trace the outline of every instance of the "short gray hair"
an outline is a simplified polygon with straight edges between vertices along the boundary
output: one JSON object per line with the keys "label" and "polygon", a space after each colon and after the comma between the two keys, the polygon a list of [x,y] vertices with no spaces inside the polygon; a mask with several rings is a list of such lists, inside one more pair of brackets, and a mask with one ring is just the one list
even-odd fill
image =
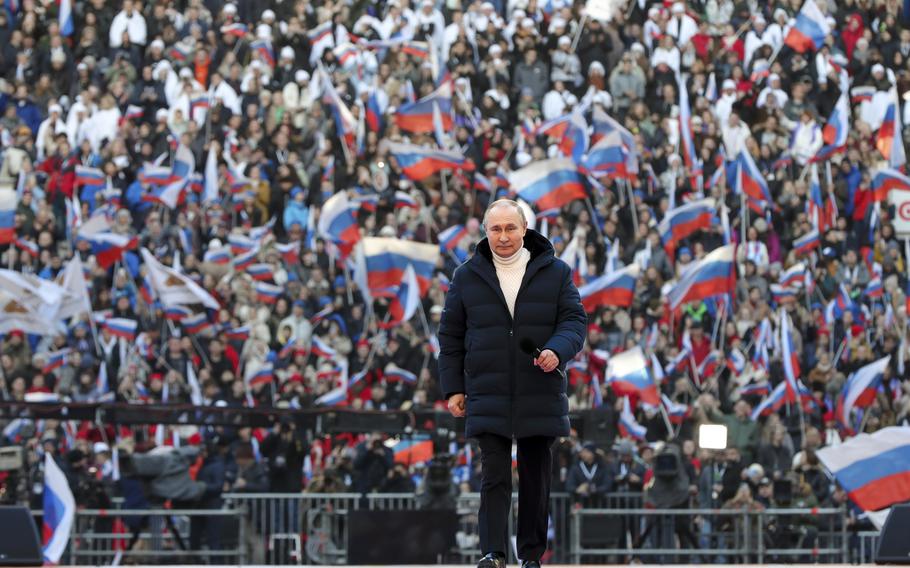
{"label": "short gray hair", "polygon": [[491,203],[490,203],[483,215],[482,224],[485,229],[486,227],[489,213],[494,209],[508,206],[514,208],[517,212],[522,222],[523,226],[527,227],[527,219],[524,210],[517,201],[509,199],[499,199]]}

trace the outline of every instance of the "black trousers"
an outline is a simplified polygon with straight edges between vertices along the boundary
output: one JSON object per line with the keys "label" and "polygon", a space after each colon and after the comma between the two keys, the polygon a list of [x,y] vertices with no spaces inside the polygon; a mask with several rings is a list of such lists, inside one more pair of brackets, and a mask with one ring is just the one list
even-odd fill
{"label": "black trousers", "polygon": [[[550,485],[552,463],[551,448],[554,438],[543,435],[517,439],[517,465],[519,478],[517,540],[518,557],[522,560],[539,560],[546,550]],[[477,436],[481,453],[482,470],[481,501],[479,515],[479,528],[481,553],[501,552],[508,558],[509,545],[508,520],[511,504],[512,483],[511,476],[511,439],[497,434],[485,433]]]}

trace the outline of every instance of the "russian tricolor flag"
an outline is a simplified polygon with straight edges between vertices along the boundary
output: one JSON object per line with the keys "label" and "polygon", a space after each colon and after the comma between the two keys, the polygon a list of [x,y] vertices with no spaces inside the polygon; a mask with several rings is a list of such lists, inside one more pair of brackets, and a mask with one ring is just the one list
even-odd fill
{"label": "russian tricolor flag", "polygon": [[383,373],[385,378],[390,381],[401,381],[410,384],[416,384],[417,380],[417,376],[413,373],[397,366],[393,362],[386,365]]}
{"label": "russian tricolor flag", "polygon": [[12,243],[16,240],[15,229],[15,214],[17,206],[17,198],[15,190],[0,190],[0,244]]}
{"label": "russian tricolor flag", "polygon": [[419,205],[416,199],[415,199],[407,193],[403,191],[396,191],[394,195],[394,205],[395,209],[404,209],[408,208],[412,209],[419,210]]}
{"label": "russian tricolor flag", "polygon": [[806,255],[814,249],[820,247],[820,237],[818,229],[813,229],[804,235],[794,240],[792,244],[794,253],[798,255]]}
{"label": "russian tricolor flag", "polygon": [[577,163],[581,163],[582,157],[588,149],[587,125],[582,114],[576,110],[569,114],[551,120],[541,125],[536,131],[536,135],[544,135],[559,141],[559,149],[563,156],[571,158]]}
{"label": "russian tricolor flag", "polygon": [[789,316],[781,309],[780,318],[780,336],[785,382],[788,391],[787,396],[793,400],[796,400],[799,389],[797,385],[799,376],[801,372],[798,353],[795,351],[791,336]]}
{"label": "russian tricolor flag", "polygon": [[757,406],[756,406],[751,415],[752,420],[756,420],[762,416],[767,416],[781,409],[789,400],[787,392],[787,386],[786,382],[782,382]]}
{"label": "russian tricolor flag", "polygon": [[627,167],[628,159],[628,153],[623,143],[620,133],[614,130],[601,137],[591,148],[584,160],[582,167],[586,173],[595,177],[601,177],[605,176],[611,179],[626,179],[630,177]]}
{"label": "russian tricolor flag", "polygon": [[202,312],[185,317],[180,321],[183,328],[188,334],[195,335],[199,335],[205,333],[211,328],[211,324],[208,320],[207,315],[203,312]]}
{"label": "russian tricolor flag", "polygon": [[273,244],[286,264],[292,266],[298,264],[299,262],[300,241],[294,241],[286,244],[278,243]]}
{"label": "russian tricolor flag", "polygon": [[821,448],[817,453],[820,460],[844,489],[853,503],[867,511],[875,511],[900,503],[910,501],[910,428],[894,426],[882,429],[872,434],[861,434],[835,447]]}
{"label": "russian tricolor flag", "polygon": [[401,281],[409,264],[413,265],[414,270],[420,289],[421,297],[429,289],[437,263],[440,257],[440,248],[436,245],[419,243],[391,238],[370,237],[362,240],[358,253],[363,255],[362,261],[357,264],[366,270],[366,281],[370,291],[379,292],[397,287]]}
{"label": "russian tricolor flag", "polygon": [[281,287],[263,282],[256,282],[254,287],[257,300],[263,303],[270,304],[274,304],[285,290]]}
{"label": "russian tricolor flag", "polygon": [[220,32],[225,35],[231,35],[238,38],[243,38],[247,33],[247,27],[245,24],[237,22],[232,23],[221,26]]}
{"label": "russian tricolor flag", "polygon": [[104,323],[104,327],[106,327],[113,336],[122,338],[132,342],[135,339],[138,325],[136,321],[134,320],[123,318],[109,318]]}
{"label": "russian tricolor flag", "polygon": [[634,299],[635,289],[640,270],[636,262],[625,268],[603,275],[578,289],[582,304],[587,312],[591,313],[601,306],[614,306],[626,308],[630,306]]}
{"label": "russian tricolor flag", "polygon": [[748,151],[744,148],[736,159],[737,175],[736,191],[744,194],[763,207],[767,207],[776,208],[768,186],[760,171]]}
{"label": "russian tricolor flag", "polygon": [[367,125],[370,130],[377,133],[381,131],[383,126],[383,117],[387,107],[387,96],[378,89],[375,89],[369,93],[365,109],[366,113],[365,119]]}
{"label": "russian tricolor flag", "polygon": [[25,251],[33,258],[38,258],[40,254],[40,249],[38,245],[34,242],[21,238],[16,237],[14,243],[14,245],[21,250]]}
{"label": "russian tricolor flag", "polygon": [[443,250],[451,250],[455,248],[462,238],[467,235],[467,230],[463,224],[456,224],[446,229],[438,234],[438,238],[440,245]]}
{"label": "russian tricolor flag", "polygon": [[46,563],[54,565],[59,562],[67,547],[76,510],[76,504],[66,476],[57,464],[51,452],[46,452],[44,460],[43,521],[42,534],[43,556]]}
{"label": "russian tricolor flag", "polygon": [[102,268],[106,269],[122,259],[123,252],[136,248],[138,241],[137,237],[111,233],[98,233],[85,237],[91,244],[92,252],[95,256],[98,264]]}
{"label": "russian tricolor flag", "polygon": [[719,295],[732,293],[735,286],[735,245],[727,245],[714,250],[687,270],[668,294],[671,307],[675,310],[684,303],[703,299]]}
{"label": "russian tricolor flag", "polygon": [[881,168],[875,175],[872,181],[873,199],[877,202],[886,201],[888,197],[888,193],[892,190],[910,191],[910,178],[897,170],[890,168]]}
{"label": "russian tricolor flag", "polygon": [[640,347],[636,347],[618,354],[610,358],[606,373],[606,380],[620,397],[636,394],[641,398],[642,402],[655,406],[661,403],[658,389],[648,369],[648,363]]}
{"label": "russian tricolor flag", "polygon": [[414,315],[420,307],[420,292],[413,267],[412,265],[408,265],[403,277],[402,281],[389,307],[389,311],[391,318],[388,324],[384,324],[383,327],[391,327],[405,321],[409,321]]}
{"label": "russian tricolor flag", "polygon": [[251,329],[249,325],[245,325],[240,327],[228,329],[225,333],[228,340],[235,341],[245,341],[249,338]]}
{"label": "russian tricolor flag", "polygon": [[67,364],[69,352],[73,351],[69,348],[65,348],[48,354],[46,363],[42,369],[42,373],[47,374],[51,372],[55,369]]}
{"label": "russian tricolor flag", "polygon": [[663,394],[661,396],[661,400],[672,424],[681,424],[689,417],[691,409],[688,405],[674,402],[667,395]]}
{"label": "russian tricolor flag", "polygon": [[823,138],[825,145],[818,153],[819,156],[830,156],[844,147],[847,142],[849,127],[850,110],[847,96],[847,92],[843,92],[839,98],[834,108],[823,129]]}
{"label": "russian tricolor flag", "polygon": [[361,236],[357,222],[357,210],[356,203],[349,201],[346,191],[341,191],[329,198],[324,204],[318,222],[318,232],[321,237],[338,246],[343,256],[347,256],[359,240]]}
{"label": "russian tricolor flag", "polygon": [[863,408],[872,404],[875,399],[877,389],[882,381],[884,373],[890,361],[890,355],[859,369],[850,376],[845,383],[842,391],[838,398],[835,411],[835,416],[842,427],[853,434],[852,412],[854,408]]}
{"label": "russian tricolor flag", "polygon": [[273,373],[274,371],[272,363],[265,363],[251,372],[247,373],[246,380],[247,384],[251,387],[258,384],[267,384],[273,382]]}
{"label": "russian tricolor flag", "polygon": [[709,198],[689,202],[666,212],[664,217],[657,227],[669,256],[673,258],[675,250],[679,242],[701,229],[710,229],[717,222],[715,213],[716,209],[716,200]]}
{"label": "russian tricolor flag", "polygon": [[232,261],[233,268],[237,271],[245,270],[250,266],[255,263],[258,258],[259,250],[258,245],[256,248],[235,257]]}
{"label": "russian tricolor flag", "polygon": [[544,210],[554,208],[560,208],[577,199],[585,199],[586,195],[583,180],[574,162],[568,158],[554,158],[533,163],[509,174],[509,182],[512,187],[518,188],[518,196],[527,202],[535,204],[538,210]]}
{"label": "russian tricolor flag", "polygon": [[164,313],[165,318],[172,321],[178,322],[189,316],[191,316],[193,312],[188,307],[177,305],[165,307]]}
{"label": "russian tricolor flag", "polygon": [[817,50],[823,45],[824,41],[830,30],[825,16],[818,7],[814,0],[805,0],[795,22],[783,42],[799,53],[803,53],[808,50]]}
{"label": "russian tricolor flag", "polygon": [[229,247],[224,246],[207,250],[203,257],[203,261],[221,265],[230,263],[231,259]]}
{"label": "russian tricolor flag", "polygon": [[138,172],[137,177],[141,184],[148,186],[163,186],[173,182],[172,169],[166,166],[158,166],[146,164]]}
{"label": "russian tricolor flag", "polygon": [[271,68],[275,68],[275,57],[271,42],[265,39],[258,39],[250,43],[250,48],[254,50],[267,65]]}
{"label": "russian tricolor flag", "polygon": [[637,422],[634,415],[631,410],[630,402],[628,397],[624,397],[623,402],[623,408],[620,415],[618,425],[620,432],[623,437],[630,438],[639,441],[646,440],[647,428]]}
{"label": "russian tricolor flag", "polygon": [[624,152],[626,156],[626,172],[630,176],[639,172],[638,158],[635,137],[617,121],[611,117],[599,107],[595,107],[592,113],[592,127],[591,144],[595,145],[605,136],[614,131],[618,132],[622,141]]}
{"label": "russian tricolor flag", "polygon": [[786,287],[801,287],[804,285],[807,274],[806,264],[798,263],[787,269],[779,278],[779,284]]}
{"label": "russian tricolor flag", "polygon": [[395,114],[395,122],[400,129],[412,133],[430,133],[434,131],[434,109],[439,108],[438,113],[441,117],[443,130],[450,131],[453,127],[452,112],[452,97],[453,91],[451,82],[446,82],[430,94],[414,102],[401,105]]}
{"label": "russian tricolor flag", "polygon": [[103,172],[98,168],[89,167],[80,165],[76,165],[75,169],[76,179],[76,184],[80,187],[94,187],[99,188],[105,186],[106,182],[106,178]]}
{"label": "russian tricolor flag", "polygon": [[72,0],[60,0],[58,10],[58,18],[60,35],[64,37],[68,37],[72,35],[74,31],[74,24]]}
{"label": "russian tricolor flag", "polygon": [[253,280],[260,281],[268,281],[272,280],[272,270],[270,265],[265,263],[258,263],[252,264],[246,267],[245,272],[253,278]]}
{"label": "russian tricolor flag", "polygon": [[412,180],[421,181],[433,175],[442,170],[462,170],[473,171],[474,165],[471,161],[466,159],[462,153],[454,150],[441,150],[410,144],[396,143],[388,143],[389,151],[396,160],[403,173]]}

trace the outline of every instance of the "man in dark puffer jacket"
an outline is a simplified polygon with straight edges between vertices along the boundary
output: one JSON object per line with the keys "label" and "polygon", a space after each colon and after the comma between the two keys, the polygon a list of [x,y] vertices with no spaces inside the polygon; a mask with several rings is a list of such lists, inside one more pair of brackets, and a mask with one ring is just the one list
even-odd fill
{"label": "man in dark puffer jacket", "polygon": [[[583,347],[587,319],[568,265],[555,257],[551,243],[536,231],[528,230],[523,211],[515,201],[499,200],[489,206],[483,222],[488,238],[479,242],[474,257],[456,270],[448,293],[439,332],[440,347],[439,366],[441,385],[453,416],[466,416],[466,436],[478,438],[482,463],[482,484],[479,517],[482,558],[478,568],[504,568],[507,542],[507,518],[511,502],[511,438],[518,439],[519,507],[517,547],[523,568],[536,568],[545,551],[551,463],[550,447],[556,437],[569,435],[567,384],[563,368]],[[520,344],[532,342],[542,350],[536,358],[521,352]]]}

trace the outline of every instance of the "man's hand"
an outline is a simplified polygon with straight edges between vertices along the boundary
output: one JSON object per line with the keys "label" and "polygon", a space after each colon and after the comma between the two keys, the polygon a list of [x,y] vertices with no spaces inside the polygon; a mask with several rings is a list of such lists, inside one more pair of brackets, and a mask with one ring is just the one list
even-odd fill
{"label": "man's hand", "polygon": [[534,360],[534,364],[539,367],[545,372],[551,372],[559,365],[559,358],[551,349],[547,349],[542,351],[539,357]]}
{"label": "man's hand", "polygon": [[464,417],[466,413],[465,402],[465,394],[453,394],[448,400],[448,409],[455,418]]}

